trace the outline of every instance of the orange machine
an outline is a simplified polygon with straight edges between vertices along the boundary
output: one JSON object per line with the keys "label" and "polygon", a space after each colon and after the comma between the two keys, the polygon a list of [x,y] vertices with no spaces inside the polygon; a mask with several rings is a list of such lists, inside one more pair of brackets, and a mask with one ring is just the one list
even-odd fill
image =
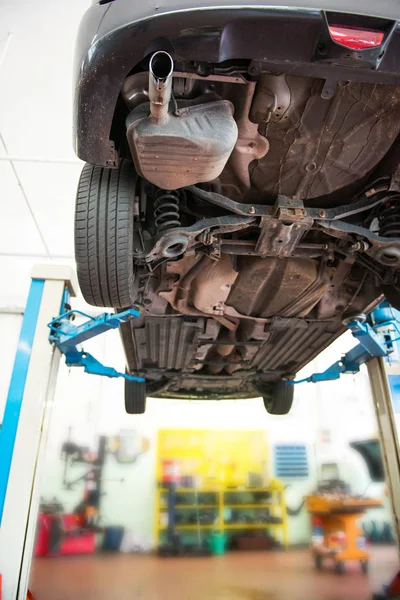
{"label": "orange machine", "polygon": [[375,499],[359,498],[353,496],[336,494],[325,494],[323,495],[314,495],[307,497],[307,508],[313,518],[318,520],[321,528],[321,540],[316,539],[313,544],[313,551],[316,567],[321,568],[324,557],[332,557],[335,562],[335,568],[338,573],[344,573],[346,561],[360,561],[361,567],[365,574],[368,569],[368,563],[370,556],[364,547],[363,531],[358,525],[358,521],[361,515],[365,513],[368,508],[381,507],[381,502]]}

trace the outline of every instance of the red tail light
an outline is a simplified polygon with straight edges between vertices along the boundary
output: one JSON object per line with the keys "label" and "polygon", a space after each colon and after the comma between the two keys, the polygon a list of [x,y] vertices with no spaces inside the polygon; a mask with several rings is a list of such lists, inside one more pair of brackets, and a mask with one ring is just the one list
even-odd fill
{"label": "red tail light", "polygon": [[330,35],[334,41],[350,49],[358,50],[379,47],[383,41],[384,33],[376,30],[361,29],[355,27],[335,25],[329,25]]}

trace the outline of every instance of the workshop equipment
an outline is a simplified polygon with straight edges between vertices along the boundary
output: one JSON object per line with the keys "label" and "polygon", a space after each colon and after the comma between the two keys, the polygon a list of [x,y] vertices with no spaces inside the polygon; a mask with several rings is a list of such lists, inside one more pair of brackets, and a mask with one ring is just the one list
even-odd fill
{"label": "workshop equipment", "polygon": [[[74,510],[74,514],[80,516],[84,527],[89,530],[98,531],[98,524],[102,481],[104,464],[105,464],[107,439],[105,436],[99,436],[98,443],[98,447],[96,452],[91,452],[85,447],[80,446],[68,440],[63,443],[61,453],[64,460],[64,466],[63,485],[68,490],[74,489],[77,484],[84,483],[84,493],[81,501]],[[82,475],[75,479],[68,479],[68,472],[70,467],[75,464],[87,465],[87,471]]]}
{"label": "workshop equipment", "polygon": [[[2,578],[3,600],[26,600],[39,498],[40,471],[43,463],[43,449],[50,416],[62,347],[56,344],[53,337],[49,341],[47,325],[57,313],[65,313],[65,305],[70,297],[67,288],[72,294],[77,287],[72,269],[52,264],[35,266],[32,276],[32,281],[24,316],[0,434],[0,520],[0,574]],[[352,364],[355,370],[345,369],[338,363],[333,379],[337,379],[341,373],[357,372],[361,363],[366,361],[377,418],[383,459],[394,516],[395,533],[398,540],[400,531],[400,451],[384,357],[393,356],[400,326],[400,313],[383,302],[382,307],[389,315],[386,322],[379,308],[373,310],[367,321],[375,334],[371,337],[374,346],[377,337],[383,344],[364,352]],[[85,364],[82,355],[76,363],[104,375],[112,374],[96,362],[91,365]],[[102,322],[97,320],[98,332],[107,330]],[[369,328],[362,331],[369,336]],[[124,376],[114,371],[113,376]],[[320,377],[321,382],[328,377]]]}
{"label": "workshop equipment", "polygon": [[80,554],[94,554],[96,547],[96,543],[95,534],[92,530],[87,528],[83,522],[81,516],[72,513],[54,514],[42,514],[38,515],[38,521],[34,554],[36,556],[60,556]]}
{"label": "workshop equipment", "polygon": [[370,555],[365,548],[365,541],[363,531],[358,524],[359,517],[369,508],[381,507],[381,502],[375,499],[359,498],[349,495],[340,495],[332,494],[320,495],[316,494],[307,497],[306,502],[307,508],[313,518],[317,518],[321,525],[323,537],[322,543],[315,543],[312,548],[316,567],[320,569],[325,558],[332,558],[334,561],[336,573],[344,573],[346,561],[359,561],[363,572],[367,574]]}
{"label": "workshop equipment", "polygon": [[376,308],[367,315],[359,314],[344,322],[359,344],[346,353],[322,373],[315,373],[308,377],[298,380],[292,380],[285,382],[289,385],[311,382],[313,383],[339,379],[342,374],[355,374],[359,372],[361,366],[375,357],[388,357],[393,354],[398,361],[397,342],[400,338],[400,312],[394,308],[385,300]]}
{"label": "workshop equipment", "polygon": [[[61,313],[58,317],[51,320],[48,324],[50,330],[49,341],[64,354],[67,366],[83,367],[86,373],[115,378],[123,378],[129,381],[140,382],[145,382],[144,378],[120,372],[113,368],[105,366],[92,355],[82,349],[78,349],[78,345],[101,334],[110,330],[119,328],[122,323],[128,322],[134,318],[140,317],[140,312],[132,308],[116,314],[102,313],[95,318],[79,310],[71,310],[69,303],[69,292],[65,287],[61,308]],[[73,323],[78,316],[88,319],[79,325]]]}
{"label": "workshop equipment", "polygon": [[[171,496],[170,484],[162,484],[157,489],[155,529],[156,533],[156,543],[165,548],[164,539],[171,541],[171,534],[170,525],[173,518],[173,531],[174,539],[196,535],[198,546],[199,532],[205,537],[209,538],[215,533],[219,533],[227,538],[235,534],[263,534],[275,540],[279,540],[284,547],[288,547],[288,526],[283,483],[272,479],[268,487],[260,488],[245,488],[217,487],[203,488],[175,487]],[[173,501],[175,506],[170,507]]]}

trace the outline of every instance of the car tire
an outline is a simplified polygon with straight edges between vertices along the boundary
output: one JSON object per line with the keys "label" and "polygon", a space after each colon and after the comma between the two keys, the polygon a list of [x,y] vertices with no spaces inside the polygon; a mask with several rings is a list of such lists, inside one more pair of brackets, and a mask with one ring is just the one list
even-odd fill
{"label": "car tire", "polygon": [[137,293],[137,283],[133,263],[133,241],[134,197],[137,175],[130,161],[122,160],[118,169],[109,169],[85,164],[78,185],[75,218],[75,254],[79,284],[85,301],[94,306],[121,308],[130,307],[135,302]]}
{"label": "car tire", "polygon": [[360,562],[361,570],[363,574],[367,575],[369,571],[369,561],[367,560],[361,560]]}
{"label": "car tire", "polygon": [[322,570],[323,566],[323,558],[321,554],[317,553],[315,553],[314,556],[314,563],[316,570]]}
{"label": "car tire", "polygon": [[344,575],[346,570],[345,565],[346,564],[342,561],[335,561],[335,572],[339,575]]}
{"label": "car tire", "polygon": [[269,414],[276,415],[285,415],[289,413],[293,404],[294,386],[282,381],[270,383],[263,383],[256,385],[257,389],[262,395],[265,408]]}
{"label": "car tire", "polygon": [[146,407],[146,386],[145,382],[140,382],[130,381],[125,378],[125,409],[128,414],[141,414],[145,413]]}

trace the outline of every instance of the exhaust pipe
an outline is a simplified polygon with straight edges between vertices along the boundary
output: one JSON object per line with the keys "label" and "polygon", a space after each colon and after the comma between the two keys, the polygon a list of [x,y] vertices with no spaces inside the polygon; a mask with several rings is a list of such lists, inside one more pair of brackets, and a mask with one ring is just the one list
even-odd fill
{"label": "exhaust pipe", "polygon": [[166,51],[158,51],[153,54],[150,60],[149,67],[149,95],[151,115],[158,121],[162,121],[166,118],[172,93],[172,76],[174,65],[172,57]]}

